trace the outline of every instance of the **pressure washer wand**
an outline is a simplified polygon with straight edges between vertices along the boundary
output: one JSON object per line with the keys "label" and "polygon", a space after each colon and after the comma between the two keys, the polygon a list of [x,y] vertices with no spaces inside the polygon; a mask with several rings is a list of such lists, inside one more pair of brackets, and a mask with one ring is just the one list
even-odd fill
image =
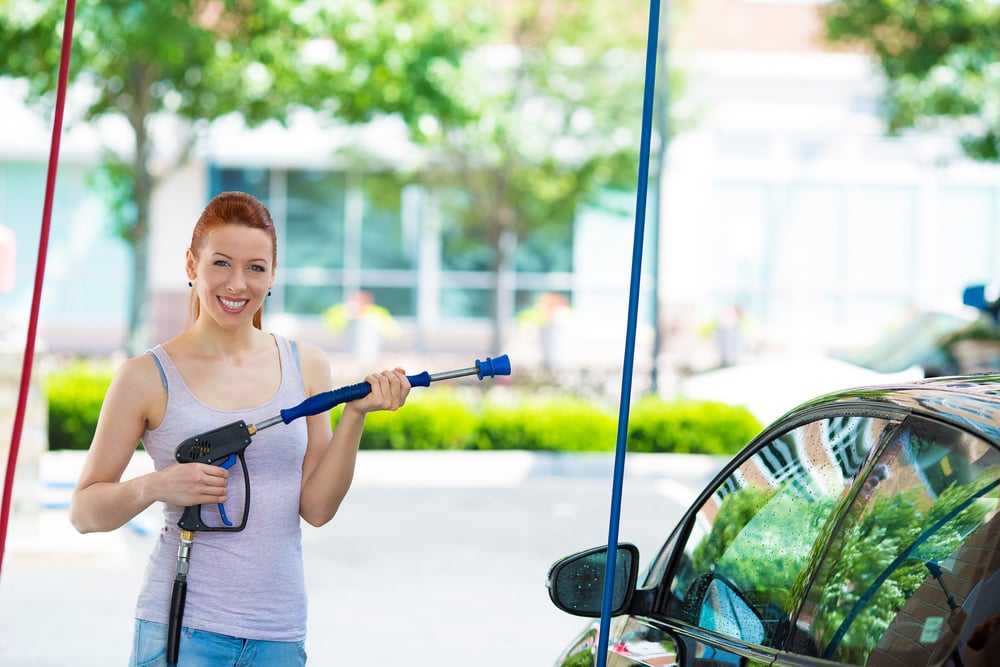
{"label": "pressure washer wand", "polygon": [[[314,415],[329,410],[337,405],[362,398],[370,393],[372,388],[368,382],[362,382],[314,395],[294,407],[281,410],[279,415],[247,427],[250,435],[280,423],[287,424],[300,417]],[[406,376],[412,387],[427,387],[432,382],[473,375],[477,375],[478,379],[500,375],[509,375],[511,371],[509,357],[505,354],[494,359],[487,357],[485,361],[476,360],[474,367],[430,374],[425,371],[419,374]]]}
{"label": "pressure washer wand", "polygon": [[[372,387],[367,381],[362,382],[311,396],[292,408],[281,410],[280,414],[253,425],[240,421],[188,438],[177,447],[175,457],[178,462],[197,462],[230,467],[238,458],[243,466],[246,503],[241,524],[234,527],[227,519],[223,505],[218,505],[224,526],[208,526],[201,521],[200,504],[185,508],[178,524],[181,528],[180,539],[170,606],[166,661],[169,667],[174,667],[178,661],[181,629],[186,597],[189,562],[195,531],[237,532],[244,528],[249,514],[250,484],[243,453],[251,441],[250,437],[260,431],[280,423],[287,424],[298,418],[322,413],[340,404],[363,398],[371,393]],[[474,367],[430,374],[425,372],[406,377],[412,387],[428,387],[431,382],[474,375],[479,379],[510,374],[511,370],[508,355],[502,355],[494,359],[476,360]]]}

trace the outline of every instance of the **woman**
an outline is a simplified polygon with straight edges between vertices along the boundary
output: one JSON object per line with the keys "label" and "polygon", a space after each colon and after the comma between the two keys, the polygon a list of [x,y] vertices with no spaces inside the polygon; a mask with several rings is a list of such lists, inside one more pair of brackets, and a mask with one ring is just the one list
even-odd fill
{"label": "woman", "polygon": [[[205,515],[224,502],[232,522],[239,523],[243,492],[242,469],[174,461],[175,447],[187,438],[241,419],[251,425],[275,416],[309,396],[332,389],[329,362],[322,350],[261,331],[261,312],[275,280],[276,236],[270,214],[262,203],[246,193],[225,192],[212,199],[197,222],[186,257],[186,270],[192,290],[192,324],[179,335],[122,365],[108,389],[93,440],[71,502],[70,521],[80,533],[115,530],[157,501],[164,503],[165,522],[151,556],[138,602],[131,665],[165,665],[168,614],[179,539],[177,522],[184,507],[201,504]],[[317,527],[331,520],[350,487],[366,412],[397,409],[404,404],[410,387],[401,368],[367,376],[372,392],[347,404],[333,432],[326,412],[258,432],[244,453],[252,484],[247,527],[241,532],[197,532],[191,552],[179,665],[301,665],[305,663],[306,601],[301,548],[300,518]],[[122,482],[122,475],[140,439],[154,462],[154,472]]]}

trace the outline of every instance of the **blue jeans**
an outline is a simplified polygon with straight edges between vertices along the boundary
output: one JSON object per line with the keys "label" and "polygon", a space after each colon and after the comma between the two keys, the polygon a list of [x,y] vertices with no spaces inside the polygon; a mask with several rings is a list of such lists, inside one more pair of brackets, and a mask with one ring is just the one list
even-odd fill
{"label": "blue jeans", "polygon": [[[280,642],[245,639],[182,627],[180,641],[178,667],[302,667],[307,663],[304,642]],[[136,619],[130,667],[165,667],[168,625]]]}

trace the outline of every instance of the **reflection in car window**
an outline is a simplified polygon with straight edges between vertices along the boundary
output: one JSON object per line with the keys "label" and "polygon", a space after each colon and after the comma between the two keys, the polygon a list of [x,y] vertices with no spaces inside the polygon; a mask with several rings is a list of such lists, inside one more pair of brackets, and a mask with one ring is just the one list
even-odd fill
{"label": "reflection in car window", "polygon": [[969,640],[977,628],[1000,612],[1000,564],[995,556],[1000,535],[1000,454],[988,444],[955,428],[910,418],[896,432],[858,490],[809,591],[797,625],[812,638],[818,656],[854,665],[925,665],[943,657],[965,665],[976,663]]}
{"label": "reflection in car window", "polygon": [[[868,456],[898,423],[876,417],[823,418],[803,425],[768,442],[718,485],[714,494],[698,509],[693,528],[685,543],[670,585],[670,615],[703,628],[769,646],[781,646],[787,635],[789,617],[794,613],[795,587],[808,562],[814,543],[821,532],[832,509],[845,497]],[[713,581],[723,579],[760,619],[764,627],[760,637],[729,633],[726,628],[748,627],[745,619],[718,619],[711,616],[732,605],[711,605],[705,597]]]}

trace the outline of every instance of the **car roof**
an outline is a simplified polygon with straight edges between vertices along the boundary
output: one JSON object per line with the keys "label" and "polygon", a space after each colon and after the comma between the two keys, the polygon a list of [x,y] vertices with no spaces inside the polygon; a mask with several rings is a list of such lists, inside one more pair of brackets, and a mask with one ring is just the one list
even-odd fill
{"label": "car roof", "polygon": [[912,413],[945,421],[974,432],[1000,447],[1000,374],[975,375],[938,377],[900,383],[876,385],[847,389],[823,395],[800,406],[795,412],[820,406],[885,403],[904,409]]}

